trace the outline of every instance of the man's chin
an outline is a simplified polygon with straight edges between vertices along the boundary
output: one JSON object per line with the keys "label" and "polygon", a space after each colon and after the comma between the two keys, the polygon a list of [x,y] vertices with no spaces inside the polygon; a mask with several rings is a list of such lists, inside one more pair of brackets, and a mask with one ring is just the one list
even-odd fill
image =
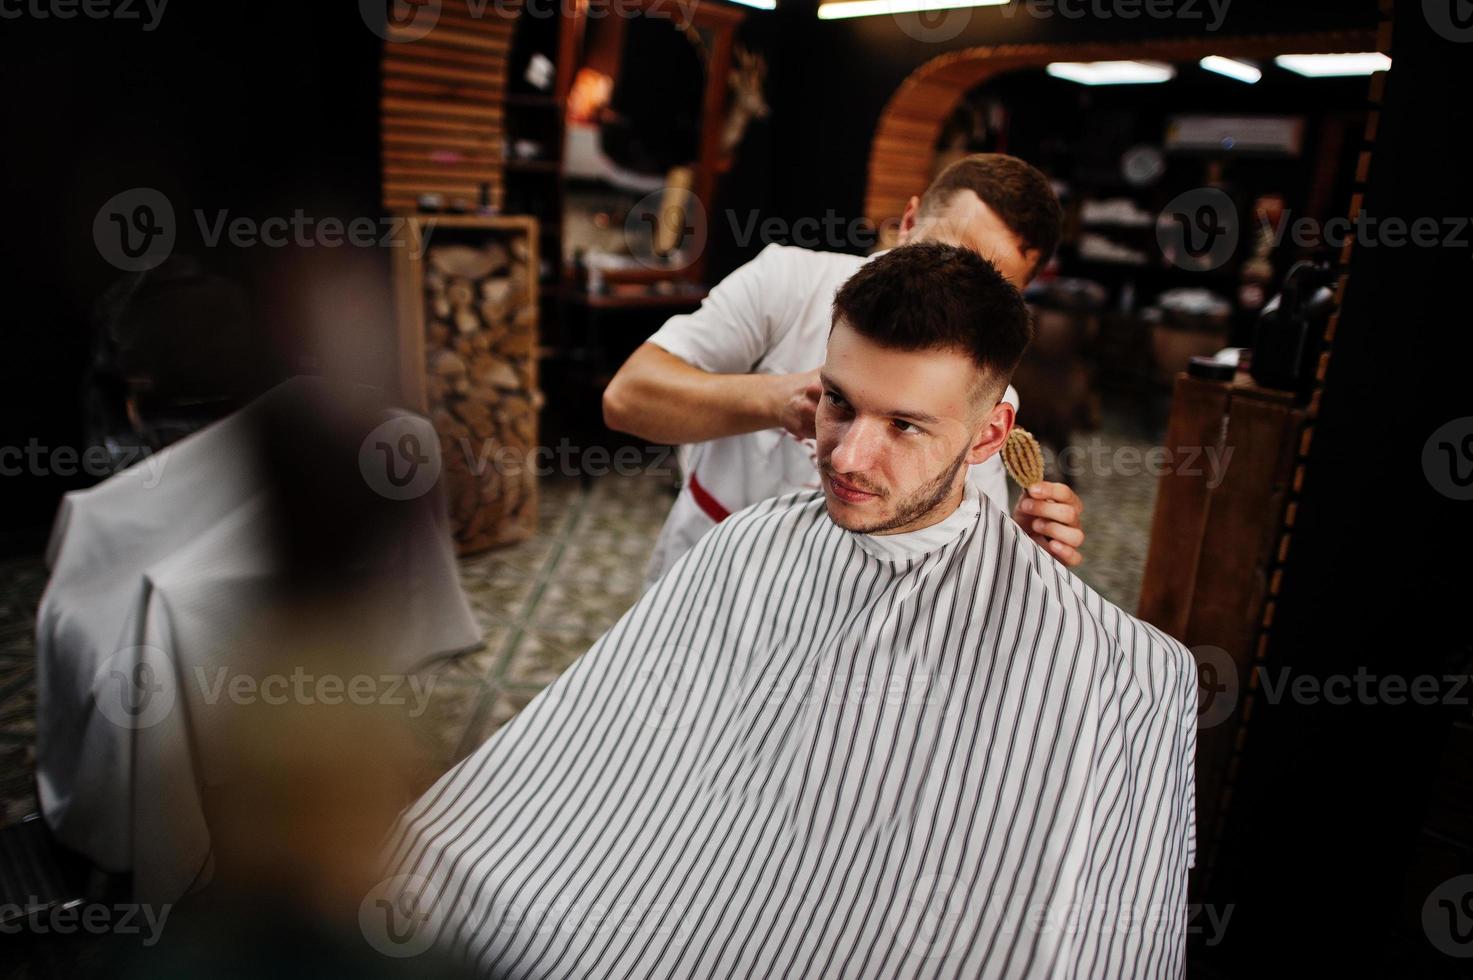
{"label": "man's chin", "polygon": [[876,501],[870,501],[863,504],[853,504],[839,498],[830,491],[825,490],[825,500],[828,516],[836,525],[845,530],[860,533],[868,533],[871,529],[884,525],[886,514],[872,512],[872,505]]}

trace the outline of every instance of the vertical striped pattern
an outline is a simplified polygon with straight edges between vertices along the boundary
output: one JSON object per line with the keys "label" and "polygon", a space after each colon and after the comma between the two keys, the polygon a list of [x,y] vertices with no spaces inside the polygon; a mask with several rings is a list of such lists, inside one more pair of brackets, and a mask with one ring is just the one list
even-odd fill
{"label": "vertical striped pattern", "polygon": [[494,977],[1178,977],[1184,975],[1187,869],[1194,858],[1195,668],[1184,647],[1109,605],[1034,546],[1002,511],[972,495],[943,535],[870,538],[839,530],[827,517],[821,495],[810,491],[758,503],[712,530],[573,667],[406,813],[389,851],[396,889],[415,900],[441,943]]}

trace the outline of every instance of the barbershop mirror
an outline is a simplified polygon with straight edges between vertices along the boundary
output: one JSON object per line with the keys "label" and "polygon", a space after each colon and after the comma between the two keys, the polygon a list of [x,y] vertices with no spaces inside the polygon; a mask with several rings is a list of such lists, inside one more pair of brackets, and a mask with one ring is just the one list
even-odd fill
{"label": "barbershop mirror", "polygon": [[[1035,313],[1036,341],[1014,379],[1022,401],[1018,421],[1043,443],[1051,479],[1069,483],[1084,501],[1088,539],[1080,575],[1109,599],[1132,611],[1139,605],[1159,476],[1172,466],[1223,467],[1212,446],[1196,446],[1194,460],[1177,459],[1165,444],[1174,380],[1197,357],[1234,358],[1229,349],[1250,347],[1262,312],[1296,261],[1332,260],[1341,243],[1325,236],[1326,222],[1347,214],[1366,121],[1367,77],[1308,77],[1278,66],[1270,55],[1236,61],[1241,79],[1207,69],[1195,57],[1171,62],[1149,61],[1160,82],[1091,85],[1046,60],[991,76],[962,92],[938,129],[924,181],[969,152],[1007,152],[1034,163],[1051,178],[1065,208],[1064,230],[1056,256],[1025,293]],[[1184,243],[1167,216],[1184,209],[1211,218]],[[883,169],[878,137],[874,163]]]}

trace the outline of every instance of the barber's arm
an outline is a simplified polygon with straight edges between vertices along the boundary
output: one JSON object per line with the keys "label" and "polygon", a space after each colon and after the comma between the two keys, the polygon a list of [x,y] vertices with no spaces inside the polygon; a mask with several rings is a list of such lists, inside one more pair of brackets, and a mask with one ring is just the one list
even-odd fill
{"label": "barber's arm", "polygon": [[672,317],[631,356],[612,379],[603,396],[604,417],[608,427],[661,443],[691,443],[779,427],[811,436],[813,411],[804,404],[818,402],[817,370],[796,374],[760,373],[759,369],[812,293],[812,252],[769,244],[757,257],[735,270],[714,287],[696,311]]}
{"label": "barber's arm", "polygon": [[611,381],[603,395],[604,420],[609,427],[658,443],[691,443],[783,426],[800,437],[814,437],[814,413],[820,392],[817,370],[796,374],[713,373],[697,367],[648,341],[634,352]]}

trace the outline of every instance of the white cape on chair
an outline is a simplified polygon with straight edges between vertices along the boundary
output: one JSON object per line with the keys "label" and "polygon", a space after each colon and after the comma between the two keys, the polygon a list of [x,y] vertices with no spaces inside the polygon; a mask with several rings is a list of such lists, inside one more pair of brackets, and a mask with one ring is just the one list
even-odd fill
{"label": "white cape on chair", "polygon": [[1184,975],[1188,869],[1195,860],[1194,776],[1197,682],[1194,659],[1182,645],[1111,606],[1035,546],[1008,517],[970,487],[960,509],[941,523],[912,533],[876,537],[842,530],[828,518],[821,493],[803,492],[757,504],[716,527],[550,688],[406,812],[389,846],[389,876],[364,906],[363,928],[408,953],[437,942],[493,977],[751,978],[756,977],[1179,977]]}
{"label": "white cape on chair", "polygon": [[[267,652],[258,626],[271,611],[270,585],[279,573],[268,539],[264,477],[255,461],[253,414],[269,409],[273,400],[319,391],[324,382],[303,378],[281,385],[248,407],[92,488],[64,497],[47,555],[51,574],[37,620],[37,780],[43,815],[58,840],[108,871],[133,873],[136,896],[142,901],[172,902],[209,875],[210,839],[201,807],[201,790],[225,777],[222,739],[197,678],[215,678],[221,668],[246,671]],[[401,605],[394,610],[398,635],[382,637],[394,669],[410,672],[431,655],[474,646],[482,637],[460,585],[443,502],[432,492],[410,509],[403,539]],[[118,685],[139,670],[157,686],[170,679],[168,697],[152,701],[141,684],[135,714],[120,713]]]}

